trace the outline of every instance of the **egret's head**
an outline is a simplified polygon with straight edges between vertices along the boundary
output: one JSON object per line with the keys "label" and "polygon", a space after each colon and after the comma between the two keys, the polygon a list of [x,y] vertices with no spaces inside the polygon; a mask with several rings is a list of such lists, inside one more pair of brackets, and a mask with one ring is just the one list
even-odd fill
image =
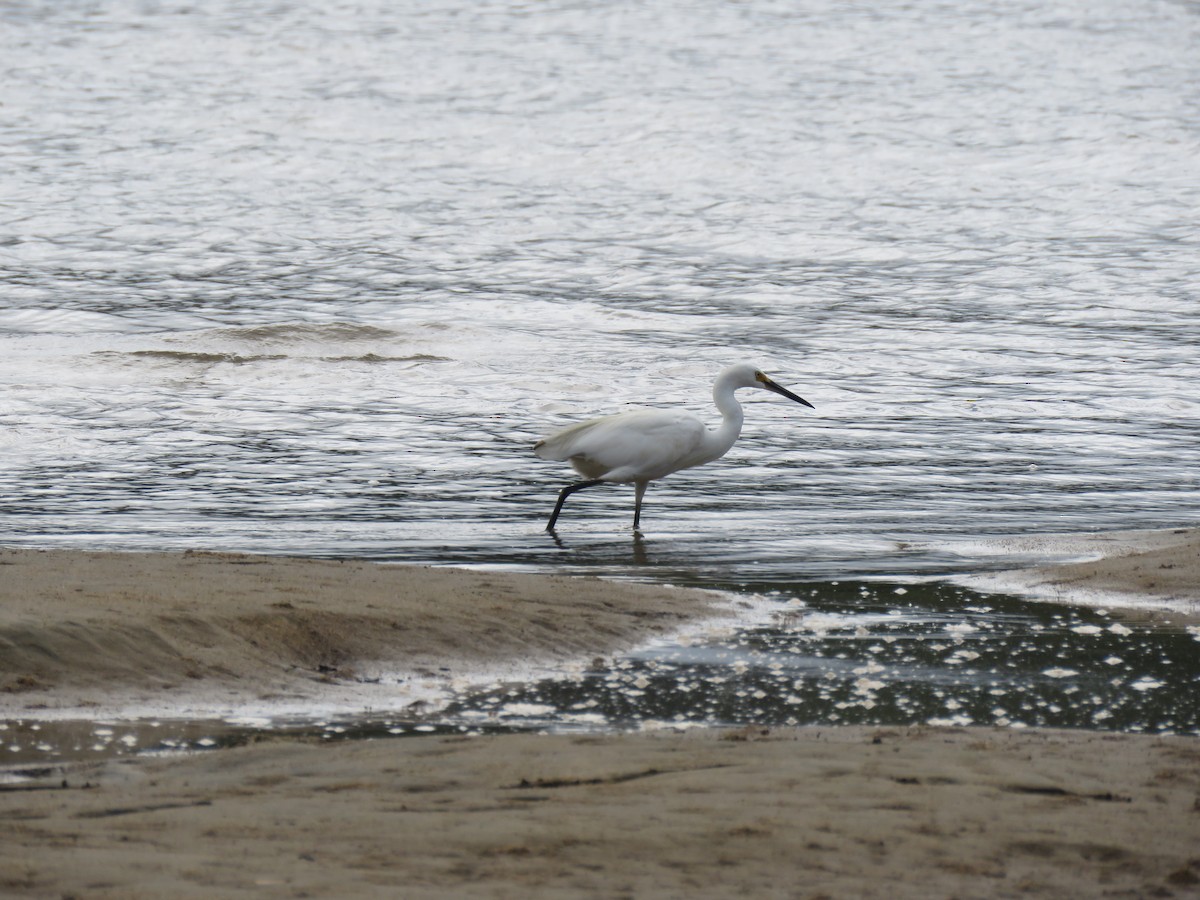
{"label": "egret's head", "polygon": [[812,404],[774,382],[772,379],[760,370],[753,370],[754,385],[778,394],[813,409]]}

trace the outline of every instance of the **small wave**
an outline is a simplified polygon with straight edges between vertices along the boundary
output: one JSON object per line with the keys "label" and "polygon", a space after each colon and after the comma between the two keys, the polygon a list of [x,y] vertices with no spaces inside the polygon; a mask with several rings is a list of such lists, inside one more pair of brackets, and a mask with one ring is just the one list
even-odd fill
{"label": "small wave", "polygon": [[407,363],[452,362],[451,358],[442,356],[422,354],[403,356],[384,356],[373,353],[362,354],[364,355],[321,357],[323,362],[354,362],[377,363]]}
{"label": "small wave", "polygon": [[[296,358],[285,354],[270,354],[250,355],[224,352],[180,351],[155,349],[151,350],[117,351],[95,351],[94,356],[124,359],[150,360],[171,363],[212,365],[219,364],[245,364]],[[435,362],[452,362],[452,358],[425,354],[398,356],[387,356],[374,353],[356,355],[324,356],[314,358],[326,363],[402,363],[419,364]]]}
{"label": "small wave", "polygon": [[397,332],[378,326],[340,322],[318,324],[311,323],[291,324],[286,323],[217,329],[209,333],[213,338],[265,344],[307,343],[316,342],[351,342],[395,340],[398,336]]}
{"label": "small wave", "polygon": [[92,355],[104,357],[131,358],[190,364],[240,364],[287,358],[282,355],[243,355],[230,353],[160,350],[137,350],[133,351],[97,351]]}

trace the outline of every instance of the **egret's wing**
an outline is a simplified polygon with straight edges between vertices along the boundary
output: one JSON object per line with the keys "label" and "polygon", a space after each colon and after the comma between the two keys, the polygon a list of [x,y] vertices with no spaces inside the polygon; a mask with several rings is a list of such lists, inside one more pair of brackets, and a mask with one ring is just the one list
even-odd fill
{"label": "egret's wing", "polygon": [[691,457],[701,442],[706,430],[702,422],[687,412],[647,409],[631,411],[588,421],[562,429],[535,445],[535,452],[543,459],[568,460],[585,476],[597,478],[612,474],[621,480],[656,479],[681,467],[681,463]]}

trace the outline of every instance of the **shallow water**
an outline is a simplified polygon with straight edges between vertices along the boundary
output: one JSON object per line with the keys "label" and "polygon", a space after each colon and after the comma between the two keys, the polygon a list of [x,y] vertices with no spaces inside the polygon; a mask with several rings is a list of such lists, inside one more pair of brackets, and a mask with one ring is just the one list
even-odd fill
{"label": "shallow water", "polygon": [[193,752],[244,744],[265,732],[308,740],[332,741],[525,730],[627,730],[702,726],[907,725],[1085,728],[1145,733],[1200,734],[1200,679],[1194,676],[1200,627],[1139,623],[1111,611],[1069,608],[936,584],[849,582],[816,583],[791,595],[771,595],[778,608],[752,626],[730,632],[697,632],[684,642],[663,642],[528,683],[498,681],[456,691],[445,705],[423,713],[410,709],[324,711],[308,716],[274,715],[260,702],[257,714],[195,721],[158,719],[82,721],[31,718],[0,723],[0,781],[6,771],[17,782],[56,775],[40,766],[137,754]]}
{"label": "shallow water", "polygon": [[[205,548],[591,573],[803,596],[832,581],[961,572],[996,564],[954,552],[961,537],[1193,525],[1200,507],[1200,305],[1198,55],[1200,19],[1194,3],[942,4],[928,0],[887,10],[846,3],[452,5],[219,3],[173,6],[114,1],[0,8],[6,174],[0,186],[0,518],[6,545],[126,548]],[[641,403],[706,409],[714,372],[740,359],[756,363],[817,406],[813,413],[767,395],[749,397],[745,435],[726,459],[651,487],[640,542],[630,539],[631,488],[598,489],[572,497],[555,543],[541,528],[568,471],[529,454],[537,435],[577,418]],[[1009,618],[967,612],[956,588],[927,596],[930,608],[1010,634],[1005,652],[1033,657]],[[770,649],[789,667],[797,651],[786,633]],[[1063,669],[1092,643],[1065,637]],[[1193,657],[1178,677],[1191,690],[1200,671]],[[944,658],[912,677],[932,685]],[[953,717],[916,703],[911,716]]]}
{"label": "shallow water", "polygon": [[843,582],[813,586],[767,621],[722,640],[710,640],[682,648],[669,645],[637,652],[609,667],[520,687],[505,685],[467,697],[449,708],[449,721],[484,723],[514,719],[580,726],[633,727],[719,723],[737,725],[861,724],[868,725],[912,724],[1077,727],[1138,731],[1194,733],[1200,731],[1200,682],[1187,675],[1194,667],[1200,630],[1133,628],[1106,612],[1065,609],[935,585],[907,586]]}

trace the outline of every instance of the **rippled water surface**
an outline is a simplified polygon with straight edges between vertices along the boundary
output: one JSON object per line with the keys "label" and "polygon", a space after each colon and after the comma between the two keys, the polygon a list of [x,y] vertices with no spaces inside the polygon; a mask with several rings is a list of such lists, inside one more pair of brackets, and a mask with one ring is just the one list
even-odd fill
{"label": "rippled water surface", "polygon": [[[843,2],[648,4],[151,3],[77,2],[0,6],[0,140],[6,164],[0,190],[0,517],[5,544],[127,548],[209,548],[586,572],[780,593],[782,603],[837,580],[961,571],[988,565],[953,552],[957,538],[1194,524],[1200,507],[1200,237],[1200,10],[1194,3],[1129,0],[1060,4],[916,3],[884,8]],[[651,486],[640,541],[631,540],[632,489],[599,488],[571,498],[555,543],[541,529],[568,470],[530,455],[538,435],[580,417],[637,404],[686,405],[708,415],[711,377],[725,364],[747,360],[813,402],[815,413],[763,394],[748,398],[744,437],[725,460]],[[1021,628],[999,614],[967,613],[949,588],[926,601],[1024,658]],[[931,657],[912,678],[932,685],[949,664]],[[954,718],[951,710],[916,705],[914,718]],[[800,649],[768,640],[786,668]],[[1196,694],[1195,653],[1181,683]]]}

